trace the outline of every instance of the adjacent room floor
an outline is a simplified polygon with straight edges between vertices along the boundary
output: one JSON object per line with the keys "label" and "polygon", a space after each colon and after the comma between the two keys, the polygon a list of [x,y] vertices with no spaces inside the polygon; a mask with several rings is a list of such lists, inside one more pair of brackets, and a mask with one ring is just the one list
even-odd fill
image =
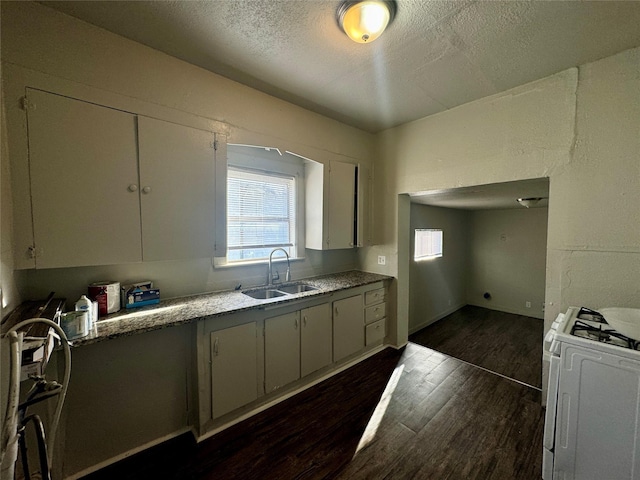
{"label": "adjacent room floor", "polygon": [[410,336],[410,341],[430,348],[540,389],[541,385],[543,328],[544,320],[526,316],[518,315],[467,305],[450,315]]}
{"label": "adjacent room floor", "polygon": [[[173,478],[188,479],[442,479],[541,479],[543,415],[539,390],[488,371],[416,343],[410,343],[401,350],[387,349],[351,368],[197,445],[186,435],[122,461],[87,477],[93,479]],[[475,341],[470,347],[480,359],[492,359],[498,352],[482,354]],[[455,343],[450,335],[442,334],[446,343]],[[446,328],[437,324],[427,328],[439,330]],[[491,333],[479,333],[492,338]]]}

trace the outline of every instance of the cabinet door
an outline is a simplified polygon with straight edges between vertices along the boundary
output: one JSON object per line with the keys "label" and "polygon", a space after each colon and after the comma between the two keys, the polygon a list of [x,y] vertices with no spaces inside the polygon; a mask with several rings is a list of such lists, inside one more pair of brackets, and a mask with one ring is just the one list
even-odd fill
{"label": "cabinet door", "polygon": [[138,121],[143,250],[143,260],[151,261],[214,257],[215,201],[215,164],[214,133],[141,116]]}
{"label": "cabinet door", "polygon": [[338,162],[331,162],[329,176],[328,223],[329,249],[342,249],[354,247],[355,215],[355,175],[356,169],[355,165]]}
{"label": "cabinet door", "polygon": [[268,393],[300,378],[300,311],[265,319],[265,393]]}
{"label": "cabinet door", "polygon": [[334,361],[338,361],[351,355],[363,349],[365,345],[364,332],[364,317],[362,299],[362,295],[358,295],[341,300],[333,302],[333,333],[334,355]]}
{"label": "cabinet door", "polygon": [[256,399],[257,395],[257,364],[256,323],[253,322],[222,330],[210,333],[211,344],[212,418],[217,418]]}
{"label": "cabinet door", "polygon": [[328,365],[332,362],[332,327],[330,306],[328,303],[301,310],[302,321],[301,336],[301,375],[305,376]]}
{"label": "cabinet door", "polygon": [[328,175],[323,164],[309,160],[305,162],[305,247],[310,249],[319,250],[328,249],[327,220],[326,216],[328,200],[325,191],[327,189]]}
{"label": "cabinet door", "polygon": [[32,213],[37,268],[116,264],[142,261],[135,115],[49,93],[28,89],[28,120]]}
{"label": "cabinet door", "polygon": [[370,167],[359,163],[357,171],[357,194],[356,199],[357,203],[356,212],[357,219],[356,228],[356,238],[358,247],[370,246],[373,243],[371,237],[373,221],[373,210],[371,190],[372,186],[372,176]]}

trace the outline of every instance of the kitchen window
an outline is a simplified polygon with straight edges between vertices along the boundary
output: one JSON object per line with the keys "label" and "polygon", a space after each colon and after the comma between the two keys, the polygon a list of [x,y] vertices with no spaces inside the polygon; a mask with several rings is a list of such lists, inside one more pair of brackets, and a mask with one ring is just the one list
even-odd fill
{"label": "kitchen window", "polygon": [[414,261],[420,261],[427,260],[444,256],[443,255],[443,231],[440,229],[415,229],[414,254]]}
{"label": "kitchen window", "polygon": [[292,177],[234,167],[229,167],[227,181],[227,262],[266,260],[274,248],[283,247],[291,257],[295,257],[296,219],[296,178]]}
{"label": "kitchen window", "polygon": [[273,248],[283,248],[291,259],[301,258],[304,251],[304,181],[302,181],[304,169],[302,161],[293,155],[282,154],[278,148],[246,145],[229,145],[227,151],[225,208],[226,240],[225,256],[217,265],[228,266],[267,261]]}

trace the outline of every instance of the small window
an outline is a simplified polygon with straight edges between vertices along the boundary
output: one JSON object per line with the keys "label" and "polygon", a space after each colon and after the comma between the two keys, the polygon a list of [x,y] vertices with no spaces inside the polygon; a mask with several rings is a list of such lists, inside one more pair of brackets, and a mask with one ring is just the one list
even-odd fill
{"label": "small window", "polygon": [[227,180],[227,262],[243,262],[267,259],[274,248],[280,247],[285,249],[292,259],[296,257],[296,177],[229,166]]}
{"label": "small window", "polygon": [[416,261],[426,260],[443,256],[443,231],[439,229],[415,229],[414,259]]}

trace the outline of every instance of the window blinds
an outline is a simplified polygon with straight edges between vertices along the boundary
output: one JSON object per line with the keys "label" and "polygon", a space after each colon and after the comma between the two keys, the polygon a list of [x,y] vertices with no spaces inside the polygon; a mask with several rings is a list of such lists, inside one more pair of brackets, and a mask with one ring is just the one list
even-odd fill
{"label": "window blinds", "polygon": [[267,258],[272,248],[283,247],[291,255],[295,240],[295,178],[291,176],[284,176],[234,167],[229,167],[227,193],[227,221],[228,261],[249,260]]}

